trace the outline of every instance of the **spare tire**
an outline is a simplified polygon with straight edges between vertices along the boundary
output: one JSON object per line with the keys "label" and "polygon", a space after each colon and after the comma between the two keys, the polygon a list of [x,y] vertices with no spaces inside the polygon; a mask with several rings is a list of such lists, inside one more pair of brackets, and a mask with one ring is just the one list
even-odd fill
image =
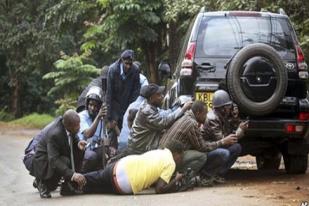
{"label": "spare tire", "polygon": [[272,112],[277,107],[287,91],[288,77],[287,70],[286,70],[281,58],[273,47],[262,43],[255,43],[257,44],[252,44],[245,47],[235,54],[229,65],[227,73],[227,82],[228,90],[234,102],[238,104],[240,110],[249,115],[261,116]]}

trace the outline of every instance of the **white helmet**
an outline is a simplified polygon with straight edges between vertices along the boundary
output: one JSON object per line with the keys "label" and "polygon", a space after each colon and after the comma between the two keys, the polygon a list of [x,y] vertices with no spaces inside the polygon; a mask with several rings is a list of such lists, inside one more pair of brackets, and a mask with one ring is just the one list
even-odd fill
{"label": "white helmet", "polygon": [[88,104],[90,99],[97,101],[101,104],[102,102],[102,97],[103,93],[101,88],[97,86],[94,86],[90,87],[90,88],[86,95],[86,107]]}

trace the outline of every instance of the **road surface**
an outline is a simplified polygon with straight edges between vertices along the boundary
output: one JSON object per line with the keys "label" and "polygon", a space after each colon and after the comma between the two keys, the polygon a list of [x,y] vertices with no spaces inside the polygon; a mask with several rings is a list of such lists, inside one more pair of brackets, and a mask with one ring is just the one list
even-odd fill
{"label": "road surface", "polygon": [[179,206],[190,205],[197,206],[201,205],[205,206],[209,205],[214,206],[235,205],[239,206],[244,205],[274,205],[297,206],[303,204],[303,206],[309,206],[305,201],[309,202],[309,174],[294,176],[286,175],[282,169],[277,172],[266,172],[256,171],[254,159],[249,156],[240,158],[237,163],[229,173],[227,177],[227,183],[208,188],[195,188],[194,190],[180,193],[158,195],[152,194],[154,190],[147,190],[144,194],[132,196],[108,195],[103,194],[97,195],[84,195],[69,197],[63,197],[59,195],[59,190],[52,192],[52,199],[41,199],[37,190],[32,187],[33,177],[30,176],[22,163],[22,158],[23,150],[32,136],[36,134],[38,130],[9,127],[0,125],[0,149],[1,153],[0,158],[0,206],[13,205],[19,205],[23,206],[30,205],[34,206],[49,205],[54,205],[61,206],[72,205],[76,206],[83,205],[111,205],[115,206],[120,205],[136,206],[143,205],[148,206],[175,205]]}

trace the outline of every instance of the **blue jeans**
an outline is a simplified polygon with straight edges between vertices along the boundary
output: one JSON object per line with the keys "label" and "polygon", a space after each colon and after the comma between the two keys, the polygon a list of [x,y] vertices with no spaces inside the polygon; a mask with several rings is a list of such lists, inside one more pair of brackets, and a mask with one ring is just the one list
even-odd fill
{"label": "blue jeans", "polygon": [[226,148],[218,148],[212,151],[207,154],[207,160],[205,165],[204,166],[203,171],[206,175],[211,176],[217,175],[221,175],[221,176],[227,173],[227,172],[232,166],[240,154],[241,152],[241,148],[240,144],[236,143]]}

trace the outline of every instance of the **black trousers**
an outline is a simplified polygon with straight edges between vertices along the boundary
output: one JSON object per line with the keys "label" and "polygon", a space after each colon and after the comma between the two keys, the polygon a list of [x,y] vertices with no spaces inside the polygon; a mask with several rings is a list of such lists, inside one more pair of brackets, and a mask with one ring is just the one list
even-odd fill
{"label": "black trousers", "polygon": [[102,158],[103,154],[103,150],[102,146],[93,149],[89,148],[86,149],[84,156],[81,172],[83,173],[87,173],[93,171],[104,168],[103,167],[103,162]]}
{"label": "black trousers", "polygon": [[84,175],[87,181],[87,183],[83,189],[85,193],[118,193],[114,184],[113,177],[113,170],[115,166],[115,163],[111,163],[113,164],[110,164],[104,169],[92,172],[86,173]]}
{"label": "black trousers", "polygon": [[33,160],[34,154],[27,154],[29,155],[25,155],[23,159],[23,162],[26,168],[29,172],[30,175],[33,176],[34,176],[34,172],[32,164]]}
{"label": "black trousers", "polygon": [[[35,176],[39,182],[40,183],[45,185],[49,191],[53,191],[54,190],[58,187],[60,179],[62,178],[62,175],[54,168],[48,168],[50,173],[50,175],[46,176],[43,175],[48,175],[36,172],[39,171],[41,166],[41,164],[37,163],[35,157],[33,160],[33,167],[35,174]],[[59,158],[63,163],[67,165],[68,168],[71,168],[71,163],[69,158],[65,156],[60,156]]]}

